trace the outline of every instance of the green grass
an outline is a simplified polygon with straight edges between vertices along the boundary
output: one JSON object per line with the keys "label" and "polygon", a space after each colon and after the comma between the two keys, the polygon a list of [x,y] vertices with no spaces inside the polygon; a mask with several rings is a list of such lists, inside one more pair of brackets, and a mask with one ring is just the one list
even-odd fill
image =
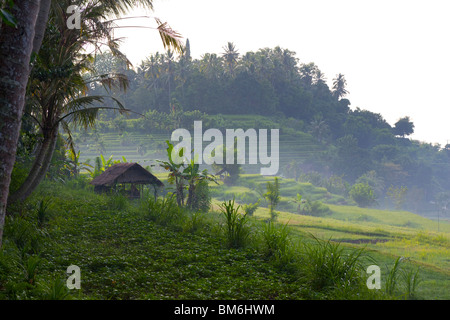
{"label": "green grass", "polygon": [[[18,214],[7,221],[5,232],[5,245],[0,254],[0,299],[41,299],[50,298],[97,299],[381,299],[405,298],[402,294],[408,290],[400,278],[394,296],[387,296],[381,291],[368,291],[364,283],[364,271],[371,263],[381,266],[383,290],[389,282],[387,277],[398,257],[405,257],[405,271],[399,273],[411,276],[418,267],[420,282],[412,297],[420,299],[449,299],[450,271],[450,235],[448,223],[441,222],[438,234],[436,222],[409,212],[380,210],[327,204],[332,211],[324,216],[299,215],[295,213],[296,206],[288,207],[288,201],[300,188],[325,202],[328,193],[321,188],[287,179],[280,179],[280,187],[285,205],[291,212],[278,209],[278,223],[268,225],[265,221],[270,217],[269,210],[262,202],[252,217],[247,218],[245,240],[234,248],[227,239],[227,216],[220,212],[219,205],[225,201],[249,193],[258,196],[255,188],[273,179],[256,175],[242,175],[239,186],[229,187],[221,185],[213,187],[213,210],[207,214],[198,214],[180,210],[165,197],[156,201],[131,202],[123,198],[95,195],[91,187],[84,184],[70,183],[66,186],[44,182],[30,200],[13,209]],[[82,274],[82,291],[67,292],[61,284],[67,278],[66,269],[71,265],[80,266]],[[157,173],[157,177],[166,182],[167,174]],[[340,282],[341,274],[349,275],[348,281]],[[318,260],[323,266],[324,260],[329,268],[320,269]],[[237,222],[239,212],[233,212]],[[43,198],[50,205],[44,206]]]}
{"label": "green grass", "polygon": [[[351,287],[344,292],[335,287],[314,289],[304,267],[312,263],[300,243],[286,242],[286,234],[281,229],[264,229],[264,223],[252,218],[248,221],[248,241],[237,249],[227,246],[224,215],[217,212],[210,212],[197,228],[184,228],[193,218],[185,211],[180,218],[164,220],[160,217],[165,211],[155,212],[165,207],[160,202],[151,206],[138,202],[131,202],[124,206],[121,199],[118,206],[111,206],[111,197],[93,194],[91,190],[75,189],[46,182],[29,201],[38,202],[44,195],[52,200],[48,220],[36,239],[34,237],[38,233],[36,212],[29,210],[27,204],[15,209],[23,220],[8,221],[8,228],[5,232],[5,244],[0,254],[0,299],[185,299],[326,299],[387,298],[380,293],[369,291],[359,284]],[[68,292],[62,284],[67,279],[66,270],[71,264],[81,268],[81,290]],[[27,232],[20,234],[21,238],[15,233],[22,224],[29,227]],[[266,254],[269,242],[272,254]]]}

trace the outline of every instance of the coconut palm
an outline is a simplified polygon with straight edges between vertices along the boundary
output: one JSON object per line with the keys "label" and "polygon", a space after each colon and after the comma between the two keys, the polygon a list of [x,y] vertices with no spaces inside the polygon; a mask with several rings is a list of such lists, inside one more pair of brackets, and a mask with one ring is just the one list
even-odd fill
{"label": "coconut palm", "polygon": [[176,68],[175,57],[173,51],[169,50],[168,50],[164,56],[163,54],[163,64],[162,66],[163,70],[164,80],[168,87],[168,93],[169,111],[172,111],[173,107],[171,99],[172,91],[174,85]]}
{"label": "coconut palm", "polygon": [[311,122],[310,124],[310,128],[309,132],[316,138],[318,142],[322,142],[328,133],[329,129],[329,128],[325,121],[320,115],[319,117],[315,117]]}
{"label": "coconut palm", "polygon": [[334,80],[333,78],[333,85],[332,92],[333,96],[337,99],[340,99],[349,93],[346,89],[346,87],[347,83],[345,78],[342,74],[338,74]]}
{"label": "coconut palm", "polygon": [[29,63],[31,55],[34,37],[34,28],[39,11],[40,1],[34,0],[17,0],[13,1],[1,1],[0,28],[0,112],[1,116],[0,135],[0,248],[2,244],[3,227],[5,218],[7,201],[12,170],[14,165],[21,124],[22,115],[25,103],[25,96],[27,81],[30,69]]}
{"label": "coconut palm", "polygon": [[317,71],[319,70],[317,66],[312,62],[307,64],[302,64],[299,69],[300,76],[305,87],[309,87],[313,84],[315,79],[317,79]]}
{"label": "coconut palm", "polygon": [[202,55],[200,63],[200,69],[205,75],[208,79],[213,79],[215,80],[220,79],[223,74],[223,68],[222,63],[223,59],[216,54],[212,53],[207,53],[203,55]]}
{"label": "coconut palm", "polygon": [[239,54],[233,42],[228,42],[226,46],[222,48],[226,51],[222,54],[222,55],[224,59],[224,63],[226,67],[228,73],[232,76],[234,76],[236,67],[238,62]]}

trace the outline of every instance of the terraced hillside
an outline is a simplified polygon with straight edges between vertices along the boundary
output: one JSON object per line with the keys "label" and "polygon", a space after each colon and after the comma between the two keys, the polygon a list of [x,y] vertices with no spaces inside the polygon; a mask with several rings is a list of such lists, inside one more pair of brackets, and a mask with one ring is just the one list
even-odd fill
{"label": "terraced hillside", "polygon": [[[171,134],[167,133],[138,133],[130,131],[121,132],[112,132],[97,134],[85,134],[81,133],[77,134],[75,140],[77,148],[81,151],[81,161],[85,161],[89,159],[92,161],[101,154],[107,158],[111,156],[115,159],[122,159],[123,156],[129,161],[142,163],[145,166],[155,164],[156,159],[165,159],[165,151],[166,145],[165,141],[171,139]],[[321,151],[324,148],[314,140],[310,135],[299,132],[280,130],[280,136],[279,147],[280,171],[288,163],[293,160],[301,161]],[[236,121],[236,123],[231,123],[230,127],[236,129],[242,128],[246,131],[252,124],[241,121]],[[246,173],[260,173],[260,164],[257,165],[244,165],[243,168]],[[202,147],[206,147],[210,142],[204,142]]]}

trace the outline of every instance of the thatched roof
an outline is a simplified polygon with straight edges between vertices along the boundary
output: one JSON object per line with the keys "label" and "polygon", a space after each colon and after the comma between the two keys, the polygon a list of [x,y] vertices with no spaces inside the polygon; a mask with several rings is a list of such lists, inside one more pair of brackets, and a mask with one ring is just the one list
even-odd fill
{"label": "thatched roof", "polygon": [[149,184],[156,185],[161,187],[165,185],[157,178],[152,174],[137,163],[120,163],[112,166],[107,169],[100,175],[93,179],[90,183],[96,186],[112,186],[116,184],[128,183],[139,184]]}

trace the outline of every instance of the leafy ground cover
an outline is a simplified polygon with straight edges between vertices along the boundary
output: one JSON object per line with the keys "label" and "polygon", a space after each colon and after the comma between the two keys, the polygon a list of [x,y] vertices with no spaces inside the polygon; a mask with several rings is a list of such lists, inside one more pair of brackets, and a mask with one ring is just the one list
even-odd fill
{"label": "leafy ground cover", "polygon": [[[29,202],[13,209],[15,214],[8,219],[4,245],[0,258],[0,298],[5,299],[240,299],[364,299],[395,298],[380,291],[366,289],[364,273],[358,261],[348,258],[356,255],[356,251],[320,241],[313,246],[302,246],[301,242],[284,241],[283,231],[276,228],[264,228],[265,223],[251,218],[246,226],[250,234],[246,245],[238,248],[231,248],[226,245],[223,214],[214,211],[200,217],[183,211],[170,213],[168,207],[161,207],[148,211],[148,202],[135,202],[96,195],[90,190],[70,188],[61,184],[44,183]],[[77,265],[81,271],[81,289],[69,292],[65,286],[66,272],[69,265]],[[330,268],[317,268],[319,259],[334,257],[339,259],[329,263]],[[46,211],[38,213],[39,204],[42,199],[50,199]]]}

